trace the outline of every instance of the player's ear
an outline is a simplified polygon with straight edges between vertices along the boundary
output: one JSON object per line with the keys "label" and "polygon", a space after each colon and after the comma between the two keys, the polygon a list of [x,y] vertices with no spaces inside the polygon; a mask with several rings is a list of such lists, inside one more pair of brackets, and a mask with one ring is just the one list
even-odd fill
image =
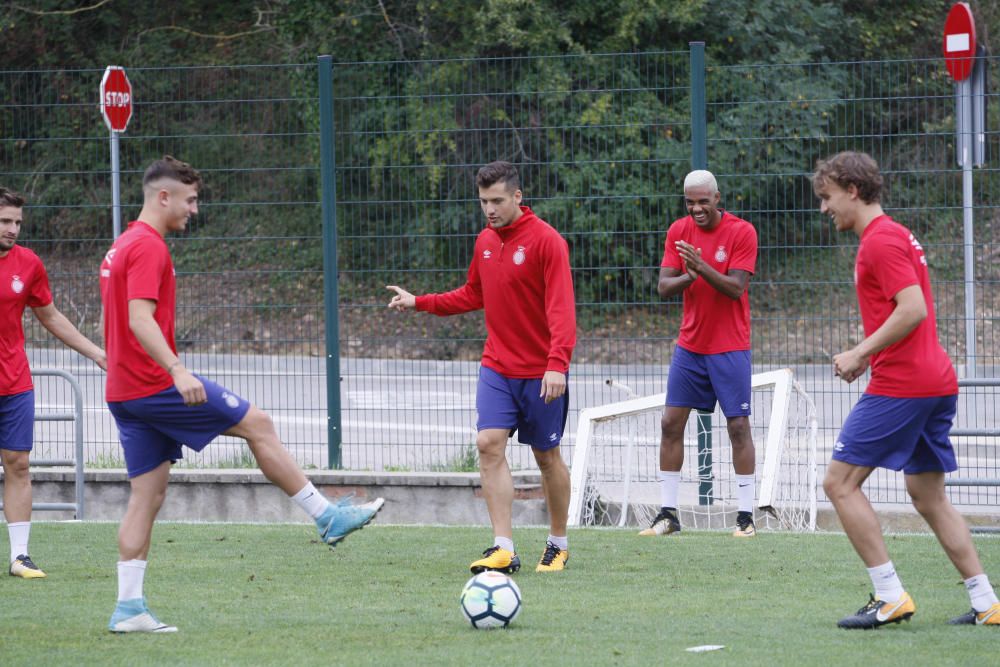
{"label": "player's ear", "polygon": [[167,206],[169,202],[170,192],[166,189],[159,189],[157,192],[157,202],[162,206]]}

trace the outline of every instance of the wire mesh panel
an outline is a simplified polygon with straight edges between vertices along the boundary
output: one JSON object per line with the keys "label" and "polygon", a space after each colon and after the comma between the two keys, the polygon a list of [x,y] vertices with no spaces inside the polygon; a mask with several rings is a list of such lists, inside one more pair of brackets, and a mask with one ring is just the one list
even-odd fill
{"label": "wire mesh panel", "polygon": [[[444,291],[463,284],[475,237],[484,225],[473,177],[480,165],[499,158],[514,162],[521,172],[526,203],[569,241],[577,304],[578,342],[570,372],[570,435],[582,408],[662,391],[681,315],[680,299],[661,302],[655,288],[668,223],[684,214],[681,181],[690,168],[692,127],[689,58],[687,51],[531,57],[335,63],[333,70],[338,265],[324,268],[338,286],[345,468],[382,470],[475,469],[475,385],[484,332],[481,312],[448,318],[388,311],[386,285],[397,284],[415,293]],[[724,207],[755,224],[761,244],[751,291],[755,372],[789,366],[817,406],[821,464],[864,382],[848,386],[832,377],[829,358],[862,338],[851,275],[857,240],[837,233],[819,213],[809,178],[815,160],[843,149],[867,150],[879,161],[887,178],[884,207],[912,230],[928,253],[942,343],[966,375],[961,175],[954,156],[955,91],[940,59],[707,67],[708,165],[719,177]],[[317,68],[313,65],[129,68],[136,114],[121,142],[123,220],[138,215],[143,167],[165,152],[195,164],[206,180],[198,217],[171,244],[178,275],[178,346],[188,366],[231,387],[271,413],[294,454],[303,464],[326,466],[327,433]],[[96,106],[102,70],[0,71],[0,182],[29,196],[21,242],[40,254],[48,268],[57,306],[88,336],[99,338],[98,264],[111,242],[108,136]],[[974,171],[976,375],[998,376],[997,303],[1000,248],[996,166],[1000,106],[988,91],[987,166]],[[27,316],[31,364],[70,370],[84,386],[88,461],[100,465],[121,465],[114,427],[103,405],[103,373],[55,341]],[[237,441],[224,440],[188,465],[249,465],[248,451]],[[986,398],[970,396],[958,417],[968,429],[996,423]],[[906,500],[896,476],[879,472],[872,481],[879,503]],[[981,467],[996,464],[995,443],[976,441],[966,459]],[[527,448],[514,447],[514,467],[533,466]],[[989,58],[989,91],[997,91],[997,59]]]}
{"label": "wire mesh panel", "polygon": [[[148,163],[168,153],[197,167],[205,180],[199,211],[185,234],[169,238],[178,281],[177,346],[188,367],[226,385],[272,413],[287,444],[301,461],[319,466],[326,461],[325,372],[321,360],[323,335],[321,231],[319,225],[317,80],[314,65],[226,67],[127,68],[134,92],[134,116],[121,142],[123,224],[137,216],[142,204],[141,175]],[[0,183],[28,195],[22,243],[36,251],[47,265],[56,306],[88,336],[100,341],[98,266],[112,240],[109,138],[97,106],[102,70],[0,72]],[[54,355],[82,380],[88,405],[103,407],[103,374],[78,355],[64,356],[60,344],[26,316],[31,364],[53,367]],[[86,423],[90,465],[122,465],[116,433],[107,411],[98,409]],[[224,441],[200,455],[189,456],[185,465],[246,465],[246,452],[234,441]]]}
{"label": "wire mesh panel", "polygon": [[[688,169],[689,111],[686,52],[414,62],[340,63],[334,73],[342,350],[348,358],[344,367],[344,457],[374,468],[462,467],[474,445],[476,363],[481,355],[484,332],[481,312],[441,319],[423,314],[386,314],[387,284],[399,285],[417,294],[450,290],[464,283],[474,241],[484,224],[473,177],[481,165],[501,158],[517,165],[526,204],[563,234],[570,244],[579,328],[570,386],[572,407],[605,402],[617,392],[604,383],[609,371],[600,364],[616,363],[616,379],[629,384],[659,373],[670,332],[654,290],[665,225],[681,194],[676,184]],[[394,447],[363,446],[363,430],[373,424]],[[531,465],[527,448],[513,449],[514,466]],[[452,454],[441,457],[441,445],[450,446]]]}
{"label": "wire mesh panel", "polygon": [[[827,461],[842,422],[866,385],[866,378],[848,387],[832,376],[830,356],[854,346],[864,337],[852,281],[857,239],[853,233],[837,234],[831,221],[822,216],[810,180],[815,161],[843,150],[866,151],[878,161],[886,181],[881,202],[887,213],[911,229],[927,253],[935,296],[939,337],[962,375],[971,372],[965,368],[965,308],[963,272],[961,171],[955,158],[955,90],[941,59],[715,67],[708,70],[709,159],[719,178],[725,206],[756,225],[760,239],[758,270],[751,283],[754,365],[792,364],[820,409],[820,461]],[[986,167],[975,173],[976,314],[978,375],[995,375],[1000,352],[995,326],[998,237],[995,168]],[[873,501],[887,503],[907,502],[900,476],[880,469],[869,481]],[[997,155],[997,129],[987,133],[988,155]],[[996,63],[991,63],[991,76],[996,78]]]}

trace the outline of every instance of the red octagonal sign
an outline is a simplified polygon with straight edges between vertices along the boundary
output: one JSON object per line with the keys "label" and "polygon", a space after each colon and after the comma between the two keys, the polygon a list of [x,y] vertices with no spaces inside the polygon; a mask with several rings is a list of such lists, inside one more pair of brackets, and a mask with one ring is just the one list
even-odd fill
{"label": "red octagonal sign", "polygon": [[958,2],[953,5],[947,16],[944,29],[943,50],[946,67],[953,78],[957,81],[964,81],[972,72],[976,50],[976,38],[975,27],[972,13],[968,4],[964,2]]}
{"label": "red octagonal sign", "polygon": [[108,66],[102,79],[100,89],[101,100],[100,104],[102,116],[109,129],[116,132],[124,132],[132,116],[132,87],[122,67],[116,66]]}

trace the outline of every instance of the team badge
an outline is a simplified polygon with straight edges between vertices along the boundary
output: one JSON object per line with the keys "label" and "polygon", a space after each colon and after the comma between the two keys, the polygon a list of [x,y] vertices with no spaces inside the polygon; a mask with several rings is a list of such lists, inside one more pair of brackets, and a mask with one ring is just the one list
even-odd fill
{"label": "team badge", "polygon": [[24,290],[24,284],[18,276],[14,275],[12,278],[11,287],[15,294],[19,294]]}
{"label": "team badge", "polygon": [[724,246],[719,246],[714,256],[715,261],[720,263],[725,262],[727,258],[727,254],[725,251]]}
{"label": "team badge", "polygon": [[513,261],[515,265],[519,265],[523,264],[526,258],[525,250],[525,246],[519,246],[513,256]]}
{"label": "team badge", "polygon": [[234,409],[239,407],[240,403],[238,398],[232,394],[228,392],[223,392],[222,397],[228,407]]}

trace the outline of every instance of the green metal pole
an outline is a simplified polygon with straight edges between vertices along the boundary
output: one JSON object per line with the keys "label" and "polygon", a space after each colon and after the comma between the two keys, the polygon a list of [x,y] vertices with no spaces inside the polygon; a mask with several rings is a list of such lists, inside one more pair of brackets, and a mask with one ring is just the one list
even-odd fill
{"label": "green metal pole", "polygon": [[692,144],[691,163],[692,169],[707,169],[707,129],[706,96],[705,47],[705,42],[690,42],[691,116],[691,138]]}
{"label": "green metal pole", "polygon": [[[707,169],[707,123],[706,100],[705,42],[690,42],[691,116],[691,169]],[[698,429],[698,459],[699,505],[709,505],[713,503],[714,495],[712,469],[712,414],[699,411],[697,415]]]}
{"label": "green metal pole", "polygon": [[332,469],[342,468],[342,433],[340,383],[338,289],[338,273],[334,129],[333,110],[332,56],[324,55],[318,58],[320,121],[321,182],[321,209],[323,238],[325,338],[327,400],[328,467]]}

